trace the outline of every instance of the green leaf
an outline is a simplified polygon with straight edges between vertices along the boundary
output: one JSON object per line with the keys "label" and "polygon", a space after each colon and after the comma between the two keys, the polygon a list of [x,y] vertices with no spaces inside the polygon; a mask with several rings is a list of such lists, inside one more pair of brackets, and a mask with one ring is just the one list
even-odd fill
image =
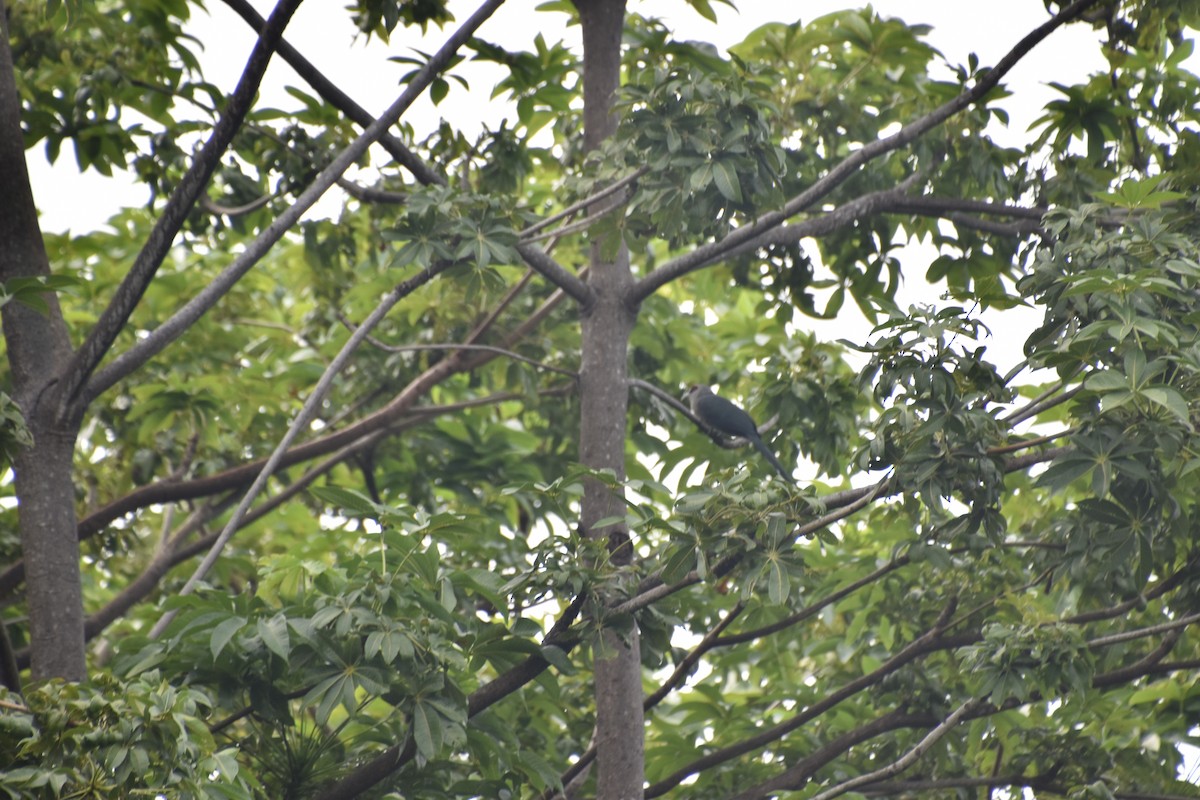
{"label": "green leaf", "polygon": [[264,644],[270,651],[278,656],[286,663],[290,654],[290,650],[287,621],[281,613],[268,620],[257,620],[256,629]]}
{"label": "green leaf", "polygon": [[771,602],[776,605],[782,605],[789,597],[791,584],[786,568],[776,559],[771,559],[768,563],[768,596]]}
{"label": "green leaf", "polygon": [[719,191],[726,199],[739,203],[743,201],[741,186],[736,170],[727,162],[723,160],[714,160],[712,164],[712,176]]}
{"label": "green leaf", "polygon": [[418,753],[424,761],[432,760],[437,754],[441,747],[441,723],[437,712],[423,703],[419,702],[414,705],[412,716],[412,730]]}
{"label": "green leaf", "polygon": [[213,659],[216,660],[235,635],[245,626],[247,621],[240,617],[232,617],[225,620],[214,627],[209,638],[209,646]]}
{"label": "green leaf", "polygon": [[1187,402],[1181,393],[1172,387],[1166,386],[1152,386],[1142,390],[1141,395],[1153,403],[1168,411],[1187,427],[1191,429],[1190,412]]}

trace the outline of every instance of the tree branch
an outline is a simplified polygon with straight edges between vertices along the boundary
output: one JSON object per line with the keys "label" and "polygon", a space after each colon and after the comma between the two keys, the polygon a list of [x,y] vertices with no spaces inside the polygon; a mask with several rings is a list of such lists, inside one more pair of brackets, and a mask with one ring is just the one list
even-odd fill
{"label": "tree branch", "polygon": [[972,87],[928,114],[904,126],[895,134],[869,143],[844,159],[810,187],[787,202],[781,210],[763,214],[750,223],[731,232],[721,240],[700,246],[688,254],[669,261],[651,272],[631,287],[628,297],[631,304],[639,303],[662,286],[693,270],[724,257],[737,248],[753,240],[814,204],[839,186],[865,164],[880,156],[905,146],[988,94],[1024,55],[1056,29],[1079,16],[1085,10],[1100,0],[1078,0],[1024,37],[983,77]]}
{"label": "tree branch", "polygon": [[578,277],[564,268],[555,261],[538,245],[527,243],[518,243],[515,248],[526,264],[578,302],[586,309],[592,302],[592,289]]}
{"label": "tree branch", "polygon": [[[177,594],[187,596],[213,567],[227,541],[240,526],[241,520],[282,461],[292,442],[304,430],[315,415],[334,381],[357,347],[372,329],[382,320],[395,304],[451,266],[453,262],[442,262],[398,285],[384,297],[360,327],[351,336],[328,366],[300,411],[269,457],[222,531],[209,553]],[[158,638],[177,613],[172,610],[159,619],[149,633],[150,638]]]}
{"label": "tree branch", "polygon": [[[319,95],[367,131],[374,129],[379,121],[330,81],[286,41],[278,45],[280,54]],[[519,245],[517,249],[526,263],[579,302],[586,305],[590,294],[585,285],[538,248],[528,245]],[[389,135],[380,135],[379,141],[395,159],[407,169],[423,184],[447,185],[445,178],[436,173],[397,139]],[[262,26],[262,19],[246,0],[222,0],[257,30]],[[419,83],[425,72],[432,68],[443,52],[439,50],[412,83]],[[440,64],[430,74],[430,79],[446,66]],[[488,0],[485,6],[492,3],[497,7],[505,0]],[[380,119],[390,117],[390,109]],[[454,47],[455,52],[461,42]]]}
{"label": "tree branch", "polygon": [[101,381],[98,388],[86,389],[89,379],[111,347],[150,284],[197,199],[203,192],[222,155],[232,141],[250,109],[268,64],[286,26],[302,0],[279,0],[253,48],[239,82],[211,134],[167,202],[146,242],[109,304],[76,354],[58,386],[58,413],[62,419],[79,418],[92,399],[108,385]]}
{"label": "tree branch", "polygon": [[813,800],[831,800],[851,790],[892,776],[906,770],[981,703],[978,698],[971,698],[963,703],[942,722],[925,736],[921,741],[902,756],[892,763],[873,771],[845,781],[814,796]]}
{"label": "tree branch", "polygon": [[459,49],[505,0],[486,0],[462,26],[455,31],[421,69],[394,103],[323,170],[287,210],[269,225],[217,278],[150,334],[115,359],[92,379],[82,400],[85,404],[142,365],[176,339],[224,296],[300,218],[365,150],[392,126],[441,71],[447,67]]}
{"label": "tree branch", "polygon": [[[375,123],[375,118],[330,80],[287,41],[282,39],[277,46],[277,52],[317,94],[362,128],[367,129]],[[428,166],[395,136],[385,132],[379,137],[378,142],[389,154],[421,183],[427,185],[445,185],[445,179]],[[247,0],[221,0],[232,10],[240,16],[256,31],[262,31],[264,20]]]}
{"label": "tree branch", "polygon": [[[954,607],[952,602],[930,629],[904,647],[876,669],[845,684],[816,703],[798,710],[791,718],[731,745],[708,753],[647,788],[646,798],[656,797],[675,787],[690,776],[758,749],[778,740],[887,676],[909,663],[931,653],[959,646],[965,643],[958,637],[947,640],[942,637]],[[817,609],[826,607],[827,603],[813,604]],[[726,641],[735,641],[733,637],[726,637]]]}

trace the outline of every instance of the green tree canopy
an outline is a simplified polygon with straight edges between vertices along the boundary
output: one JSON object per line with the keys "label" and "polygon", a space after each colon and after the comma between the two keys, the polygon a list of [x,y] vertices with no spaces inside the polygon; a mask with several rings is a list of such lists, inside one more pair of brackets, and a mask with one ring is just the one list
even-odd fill
{"label": "green tree canopy", "polygon": [[[206,81],[189,20],[198,7],[183,0],[0,1],[0,284],[5,354],[0,399],[0,693],[0,791],[9,797],[436,798],[676,798],[988,797],[1200,798],[1184,767],[1200,716],[1200,436],[1200,107],[1200,80],[1187,67],[1200,8],[1190,1],[1045,2],[1043,19],[994,63],[948,63],[930,30],[868,7],[762,26],[728,50],[680,38],[624,0],[553,1],[537,9],[521,46],[497,44],[488,22],[503,0],[451,11],[443,1],[355,0],[346,11],[366,41],[403,42],[418,31],[441,31],[433,52],[391,50],[401,80],[394,103],[376,118],[286,39],[299,0],[281,0],[265,20],[246,0],[223,0],[259,38],[232,93]],[[152,195],[91,233],[42,233],[24,163],[43,154],[116,179],[131,173]],[[1019,146],[993,139],[1025,97],[1008,83],[1014,65],[1070,28],[1087,31],[1106,68],[1085,78],[1041,76],[1056,92]],[[711,385],[746,409],[797,483],[781,480],[755,450],[708,427],[678,400],[692,384]],[[416,99],[488,96],[508,115],[480,132],[451,118],[427,127],[405,116]],[[298,78],[275,108],[257,100],[267,64],[286,61]],[[582,49],[537,33],[562,15],[581,31]],[[494,87],[464,76],[481,62],[495,71]],[[724,7],[688,0],[691,12],[715,20]],[[979,8],[980,40],[1002,8]],[[911,305],[904,286],[930,288]]]}

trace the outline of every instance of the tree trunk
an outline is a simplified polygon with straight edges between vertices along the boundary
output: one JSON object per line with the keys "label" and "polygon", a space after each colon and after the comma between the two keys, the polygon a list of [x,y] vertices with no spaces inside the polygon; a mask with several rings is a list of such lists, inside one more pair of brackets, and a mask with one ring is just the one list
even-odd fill
{"label": "tree trunk", "polygon": [[[625,445],[628,407],[627,358],[630,337],[637,311],[626,303],[627,288],[632,284],[628,251],[622,245],[610,259],[603,256],[603,242],[593,243],[588,281],[595,300],[582,310],[581,411],[580,461],[590,468],[612,470],[620,481],[625,477]],[[632,800],[643,796],[644,778],[643,722],[640,650],[636,625],[627,630],[605,629],[597,648],[595,666],[597,717],[597,800]],[[589,150],[598,146],[616,128],[611,106],[619,77],[624,0],[577,0],[583,32],[585,144]],[[611,558],[620,563],[628,563],[634,554],[623,524],[597,529],[594,524],[603,518],[624,516],[624,498],[597,481],[588,481],[582,505],[582,525],[588,536],[606,541]]]}
{"label": "tree trunk", "polygon": [[[54,294],[41,295],[48,307],[43,313],[15,301],[2,306],[2,320],[14,394],[33,439],[33,445],[18,451],[14,463],[20,534],[26,570],[26,597],[30,623],[32,675],[35,680],[56,677],[79,681],[86,677],[82,600],[72,467],[78,420],[63,419],[52,387],[71,356],[69,335]],[[20,126],[20,103],[15,82],[4,3],[0,4],[0,177],[0,282],[50,275],[31,190]]]}

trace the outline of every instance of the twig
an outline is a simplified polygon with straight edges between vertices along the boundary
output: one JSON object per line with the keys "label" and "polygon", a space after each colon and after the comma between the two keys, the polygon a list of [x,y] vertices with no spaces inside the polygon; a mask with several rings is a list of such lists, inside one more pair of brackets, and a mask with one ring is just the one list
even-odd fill
{"label": "twig", "polygon": [[[577,372],[547,364],[519,354],[501,347],[488,345],[444,343],[438,344],[389,345],[371,337],[367,337],[368,341],[375,346],[387,352],[394,353],[417,351],[442,351],[447,350],[489,352],[531,365],[539,369],[558,373],[575,379],[579,377]],[[346,321],[347,327],[354,331],[354,326]]]}
{"label": "twig", "polygon": [[903,771],[913,764],[947,733],[959,724],[962,718],[982,703],[978,698],[971,698],[962,704],[940,724],[926,735],[919,743],[893,763],[873,771],[848,780],[814,796],[811,800],[831,800],[853,789],[890,777]]}
{"label": "twig", "polygon": [[557,213],[525,228],[521,233],[522,238],[527,237],[548,226],[560,220],[572,215],[576,212],[622,189],[648,172],[649,166],[643,166],[633,173],[574,203]]}
{"label": "twig", "polygon": [[240,206],[224,206],[211,199],[207,194],[201,193],[198,200],[198,205],[205,211],[213,215],[234,217],[243,215],[259,209],[265,206],[273,199],[273,195],[263,195]]}

